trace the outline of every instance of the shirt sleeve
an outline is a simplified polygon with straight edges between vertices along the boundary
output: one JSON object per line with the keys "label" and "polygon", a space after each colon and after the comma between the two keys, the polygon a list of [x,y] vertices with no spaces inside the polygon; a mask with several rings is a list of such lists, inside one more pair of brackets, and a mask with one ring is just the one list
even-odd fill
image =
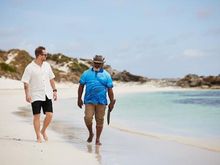
{"label": "shirt sleeve", "polygon": [[106,74],[107,78],[107,87],[109,88],[113,88],[113,82],[111,77],[109,73]]}
{"label": "shirt sleeve", "polygon": [[29,83],[31,76],[31,70],[29,66],[29,64],[25,69],[21,80],[22,82],[26,83],[30,84]]}
{"label": "shirt sleeve", "polygon": [[86,81],[86,72],[84,72],[81,76],[79,82],[80,84],[85,85]]}

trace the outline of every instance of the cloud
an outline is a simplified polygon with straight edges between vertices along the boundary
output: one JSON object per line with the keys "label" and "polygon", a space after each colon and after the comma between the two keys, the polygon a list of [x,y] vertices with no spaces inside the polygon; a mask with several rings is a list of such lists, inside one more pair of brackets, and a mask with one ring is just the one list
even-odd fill
{"label": "cloud", "polygon": [[206,54],[202,51],[197,49],[186,49],[185,51],[184,49],[183,55],[184,57],[191,58],[198,58],[206,56],[204,55]]}

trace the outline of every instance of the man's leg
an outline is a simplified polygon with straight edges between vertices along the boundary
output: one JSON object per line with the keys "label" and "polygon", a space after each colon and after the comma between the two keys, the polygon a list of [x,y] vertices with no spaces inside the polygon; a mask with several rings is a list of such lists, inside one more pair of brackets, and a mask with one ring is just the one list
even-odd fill
{"label": "man's leg", "polygon": [[47,100],[43,101],[42,106],[44,114],[46,115],[44,121],[43,126],[41,130],[41,134],[42,134],[45,141],[48,141],[48,138],[46,132],[47,127],[48,127],[52,120],[53,113],[52,100],[50,99],[48,99],[47,95],[46,97],[45,95],[46,99]]}
{"label": "man's leg", "polygon": [[33,123],[37,139],[37,142],[40,143],[42,142],[41,138],[40,129],[40,114],[42,103],[42,101],[36,101],[32,103],[31,103],[33,115]]}
{"label": "man's leg", "polygon": [[95,111],[95,106],[91,104],[86,104],[85,107],[85,113],[84,120],[87,128],[89,132],[89,136],[87,140],[87,142],[90,142],[88,143],[92,142],[94,134],[93,132],[92,123],[93,118]]}
{"label": "man's leg", "polygon": [[104,105],[97,105],[96,108],[95,112],[96,126],[96,145],[101,145],[100,138],[103,128],[104,119],[105,111],[106,106]]}
{"label": "man's leg", "polygon": [[47,127],[48,127],[52,120],[53,113],[51,112],[46,112],[46,116],[44,120],[43,127],[41,130],[41,134],[43,135],[45,141],[48,141],[48,138],[46,132]]}
{"label": "man's leg", "polygon": [[102,145],[101,141],[100,143],[100,138],[103,128],[103,126],[96,126],[96,145]]}
{"label": "man's leg", "polygon": [[43,142],[42,141],[40,133],[40,114],[35,114],[33,118],[33,123],[36,135],[37,139],[38,144],[39,143]]}

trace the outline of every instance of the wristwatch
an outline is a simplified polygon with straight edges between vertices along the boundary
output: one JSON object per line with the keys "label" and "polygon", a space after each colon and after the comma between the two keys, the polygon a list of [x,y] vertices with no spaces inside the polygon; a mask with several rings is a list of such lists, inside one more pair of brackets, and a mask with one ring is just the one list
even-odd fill
{"label": "wristwatch", "polygon": [[57,92],[57,89],[53,89],[53,92]]}

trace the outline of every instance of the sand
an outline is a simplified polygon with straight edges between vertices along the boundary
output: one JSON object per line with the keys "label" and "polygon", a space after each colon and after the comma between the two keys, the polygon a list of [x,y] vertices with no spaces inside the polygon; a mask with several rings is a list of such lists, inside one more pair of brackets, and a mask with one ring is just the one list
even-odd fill
{"label": "sand", "polygon": [[60,135],[49,129],[48,130],[49,141],[40,144],[36,142],[36,139],[32,123],[28,123],[22,118],[14,114],[19,113],[19,107],[30,105],[25,102],[23,87],[22,83],[18,81],[4,79],[0,78],[0,113],[1,111],[0,120],[0,165],[13,165],[17,164],[26,165],[51,165],[72,164],[87,165],[89,164],[94,165],[98,164],[98,162],[94,155],[79,150],[71,144],[67,143],[62,139]]}
{"label": "sand", "polygon": [[[68,143],[61,135],[49,128],[48,131],[49,141],[40,144],[36,142],[35,136],[32,123],[26,121],[26,118],[22,118],[15,114],[21,113],[20,107],[30,106],[25,100],[23,88],[23,84],[19,81],[11,80],[0,78],[0,107],[1,111],[0,120],[0,165],[12,165],[17,164],[28,165],[32,164],[33,165],[37,164],[44,165],[59,165],[63,164],[68,165],[72,164],[85,165],[107,164],[109,157],[105,155],[106,151],[106,147],[98,148],[95,145],[89,146],[87,152],[80,150],[72,144]],[[136,164],[166,165],[183,164],[217,165],[220,164],[220,153],[209,151],[162,139],[157,139],[150,137],[141,137],[140,135],[138,144],[143,144],[140,150],[143,149],[147,162],[136,162]],[[148,84],[142,85],[134,84],[130,83],[126,84],[120,83],[116,83],[114,89],[116,97],[122,94],[138,92],[170,91],[173,90],[183,90],[185,89],[166,87],[168,88],[159,88]],[[58,92],[58,99],[71,98],[77,98],[77,89],[78,85],[68,84],[57,84]],[[112,148],[116,149],[122,147],[127,142],[135,144],[131,134],[127,133],[127,138],[117,142],[110,139],[106,145],[111,149]],[[114,131],[117,138],[119,139],[124,137],[117,130],[109,128],[105,128],[105,132],[103,138],[108,135],[113,133]],[[134,164],[130,154],[134,155],[136,153],[131,148],[127,149],[133,152],[128,152],[128,157],[126,157],[126,164]],[[91,151],[95,149],[95,153]],[[120,157],[120,153],[116,156]],[[102,162],[100,160],[102,156]]]}

